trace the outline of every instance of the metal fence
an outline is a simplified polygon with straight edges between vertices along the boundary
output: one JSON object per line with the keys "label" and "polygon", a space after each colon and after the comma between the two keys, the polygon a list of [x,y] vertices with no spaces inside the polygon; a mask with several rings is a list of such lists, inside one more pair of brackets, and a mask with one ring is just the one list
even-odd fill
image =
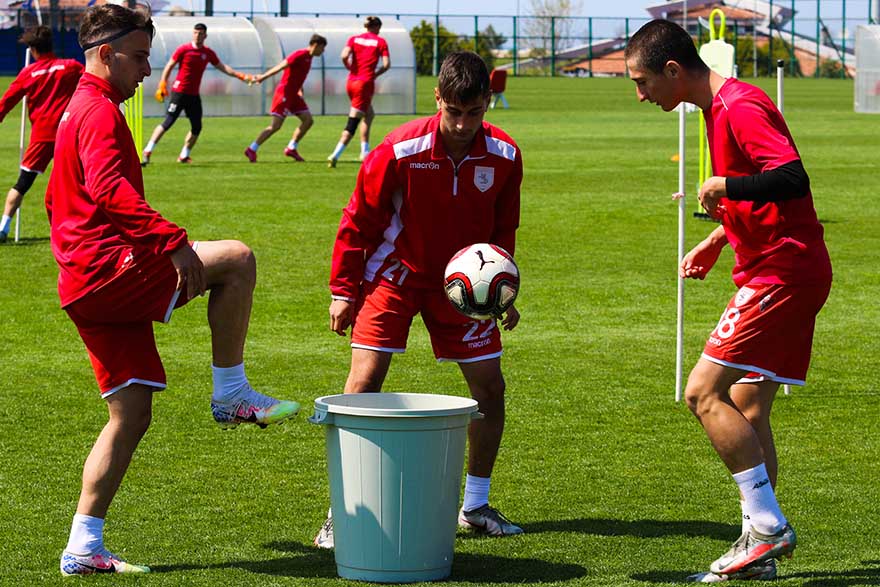
{"label": "metal fence", "polygon": [[[379,14],[384,19],[395,19],[411,32],[419,74],[435,75],[444,54],[457,49],[469,49],[478,51],[491,66],[508,68],[512,75],[551,76],[567,75],[591,77],[626,74],[622,51],[630,35],[653,16],[646,13],[644,17],[620,17],[501,15],[403,14]],[[753,16],[749,18],[727,18],[728,41],[736,46],[740,75],[746,77],[775,73],[775,59],[784,58],[793,75],[846,77],[852,73],[854,62],[854,36],[857,25],[876,23],[879,0],[753,0]],[[255,12],[252,7],[244,11],[197,10],[195,15],[230,16],[285,16],[314,18],[347,16],[364,17],[366,13]],[[76,26],[78,12],[57,11],[43,18],[61,33]],[[699,42],[709,40],[698,13],[670,18],[685,25]],[[0,34],[0,71],[9,72],[8,62],[18,60],[20,49]],[[34,15],[22,10],[6,14],[19,29],[32,23]],[[75,54],[75,44],[62,39],[62,46]],[[738,7],[750,7],[748,0]]]}

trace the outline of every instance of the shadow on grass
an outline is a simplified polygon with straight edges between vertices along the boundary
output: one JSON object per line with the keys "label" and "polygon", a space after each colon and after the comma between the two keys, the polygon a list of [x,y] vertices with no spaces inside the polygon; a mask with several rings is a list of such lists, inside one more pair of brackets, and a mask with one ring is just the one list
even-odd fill
{"label": "shadow on grass", "polygon": [[[587,575],[587,569],[579,565],[553,562],[528,558],[517,558],[459,553],[454,558],[451,579],[460,584],[480,584],[509,583],[536,584],[571,580]],[[268,549],[290,553],[294,555],[266,560],[252,561],[233,561],[222,563],[199,565],[183,564],[151,567],[152,573],[184,572],[190,570],[228,569],[235,568],[258,574],[278,576],[308,578],[337,578],[334,552],[291,541],[277,541],[264,545]]]}
{"label": "shadow on grass", "polygon": [[[855,568],[844,571],[786,573],[782,566],[779,577],[774,581],[762,581],[758,584],[780,584],[784,585],[790,582],[802,587],[845,587],[875,585],[880,585],[880,566]],[[687,577],[695,572],[694,570],[683,571],[656,571],[630,575],[633,580],[651,583],[683,583]],[[864,565],[880,565],[880,561],[860,561]]]}
{"label": "shadow on grass", "polygon": [[41,244],[50,240],[50,237],[47,236],[43,237],[21,237],[18,242],[14,242],[14,239],[11,235],[6,242],[1,246],[5,247],[28,246]]}
{"label": "shadow on grass", "polygon": [[654,538],[670,536],[706,537],[721,540],[735,540],[739,535],[741,528],[737,525],[705,521],[674,521],[640,520],[629,521],[610,519],[579,519],[536,522],[522,525],[526,533],[563,532],[600,535],[605,536],[633,536],[643,538]]}

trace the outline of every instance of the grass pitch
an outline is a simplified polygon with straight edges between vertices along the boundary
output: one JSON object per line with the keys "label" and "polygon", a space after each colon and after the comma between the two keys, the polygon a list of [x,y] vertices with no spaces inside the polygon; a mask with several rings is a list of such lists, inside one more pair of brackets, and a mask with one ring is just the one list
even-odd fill
{"label": "grass pitch", "polygon": [[[677,116],[636,101],[631,81],[607,79],[513,79],[508,94],[513,109],[491,111],[486,118],[511,133],[524,151],[525,171],[517,260],[523,274],[520,327],[505,336],[504,368],[508,384],[508,425],[493,481],[492,502],[527,530],[524,536],[501,540],[458,537],[452,584],[673,585],[692,572],[704,570],[740,533],[737,489],[685,405],[674,403],[676,208],[669,196],[677,187]],[[304,415],[279,429],[220,431],[209,415],[210,357],[205,300],[196,300],[156,330],[170,387],[155,398],[154,420],[107,518],[106,545],[124,557],[154,567],[151,577],[89,577],[89,584],[210,585],[338,585],[332,554],[310,546],[328,505],[322,429],[305,422],[313,397],[340,392],[347,373],[349,346],[328,330],[328,272],[332,241],[358,169],[355,145],[333,171],[323,163],[344,124],[343,117],[320,117],[300,149],[309,162],[296,165],[281,155],[294,121],[261,148],[259,164],[248,164],[241,152],[269,119],[261,118],[207,119],[190,167],[175,162],[188,122],[180,120],[155,151],[145,177],[149,202],[196,239],[240,238],[257,252],[259,275],[246,360],[255,387],[305,404]],[[835,285],[818,322],[809,385],[777,400],[774,420],[781,465],[779,499],[800,536],[796,558],[781,565],[779,585],[844,586],[880,584],[878,385],[880,207],[877,198],[878,119],[853,113],[851,81],[788,80],[785,111],[808,172],[834,265]],[[82,344],[59,304],[42,196],[47,178],[41,176],[24,202],[22,244],[0,246],[2,386],[0,396],[0,529],[5,553],[0,585],[61,584],[58,563],[78,495],[82,463],[106,418]],[[385,390],[467,394],[456,366],[435,364],[422,324],[414,325],[407,354],[395,358]],[[728,250],[705,282],[687,283],[685,367],[692,366],[733,289]],[[0,185],[9,186],[17,179],[18,119],[14,112],[0,128]],[[374,142],[409,116],[381,116],[374,125]],[[431,79],[419,79],[419,113],[432,112]],[[696,114],[689,117],[691,185],[696,182]],[[688,246],[700,240],[715,225],[688,219]],[[159,121],[147,119],[145,134]],[[760,82],[773,95],[775,83]]]}

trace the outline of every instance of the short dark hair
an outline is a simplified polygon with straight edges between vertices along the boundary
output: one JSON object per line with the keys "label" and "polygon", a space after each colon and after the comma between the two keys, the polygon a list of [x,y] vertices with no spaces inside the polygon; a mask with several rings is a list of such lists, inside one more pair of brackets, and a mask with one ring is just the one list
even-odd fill
{"label": "short dark hair", "polygon": [[486,98],[491,94],[488,68],[482,58],[476,53],[469,51],[457,51],[447,55],[441,66],[438,78],[438,88],[441,99],[448,103],[466,104],[478,99]]}
{"label": "short dark hair", "polygon": [[693,38],[680,25],[667,20],[657,19],[649,22],[640,28],[628,41],[625,51],[625,59],[635,61],[639,67],[654,73],[661,73],[668,61],[672,60],[677,62],[689,71],[701,71],[709,68],[698,54]]}
{"label": "short dark hair", "polygon": [[141,11],[133,10],[113,3],[89,7],[82,17],[78,38],[80,46],[85,50],[92,48],[98,43],[110,42],[136,30],[141,30],[147,33],[152,38],[154,31],[151,20]]}
{"label": "short dark hair", "polygon": [[381,28],[382,24],[381,19],[377,16],[369,16],[365,18],[364,27],[368,29],[376,27]]}
{"label": "short dark hair", "polygon": [[313,34],[310,39],[309,45],[320,45],[327,46],[327,39],[321,35],[317,34]]}
{"label": "short dark hair", "polygon": [[207,32],[207,26],[203,23],[198,23],[194,25],[194,30],[197,30]]}
{"label": "short dark hair", "polygon": [[52,52],[53,46],[53,42],[52,33],[49,27],[41,25],[27,29],[19,38],[18,42],[36,50],[40,53],[48,53]]}

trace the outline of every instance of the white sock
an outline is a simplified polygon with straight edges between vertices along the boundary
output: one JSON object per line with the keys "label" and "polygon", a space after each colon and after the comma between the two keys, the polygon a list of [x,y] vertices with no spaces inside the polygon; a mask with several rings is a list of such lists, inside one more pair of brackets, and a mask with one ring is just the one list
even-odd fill
{"label": "white sock", "polygon": [[362,140],[361,145],[361,154],[365,154],[369,153],[370,149],[369,146],[369,142],[363,142]]}
{"label": "white sock", "polygon": [[298,142],[293,140],[290,140],[288,144],[288,148],[294,150],[296,150],[298,146]]}
{"label": "white sock", "polygon": [[191,152],[191,149],[184,145],[180,153],[179,158],[183,159],[188,158]]}
{"label": "white sock", "polygon": [[103,537],[104,519],[81,514],[74,514],[69,540],[65,550],[71,554],[83,556],[91,554],[103,548]]}
{"label": "white sock", "polygon": [[259,150],[260,145],[255,141],[251,143],[250,148],[252,150],[255,152]]}
{"label": "white sock", "polygon": [[466,479],[463,509],[465,511],[471,511],[488,504],[488,500],[490,485],[490,478],[486,478],[478,477],[467,474]]}
{"label": "white sock", "polygon": [[12,217],[5,215],[3,215],[0,221],[0,232],[8,234],[10,229]]}
{"label": "white sock", "polygon": [[150,140],[147,144],[144,149],[144,152],[152,152],[157,144],[154,141]]}
{"label": "white sock", "polygon": [[746,510],[746,503],[744,500],[740,500],[741,510],[741,535],[747,533],[751,526],[751,520],[750,516]]}
{"label": "white sock", "polygon": [[249,383],[245,374],[243,363],[236,366],[225,368],[216,367],[212,365],[213,388],[212,401],[225,402],[233,398],[240,389]]}
{"label": "white sock", "polygon": [[346,145],[340,141],[333,152],[330,157],[332,159],[338,159],[346,147]]}
{"label": "white sock", "polygon": [[787,521],[781,511],[767,473],[765,463],[761,464],[751,469],[734,474],[733,477],[739,487],[744,503],[744,511],[748,513],[752,527],[760,533],[770,535],[776,533],[786,525]]}

